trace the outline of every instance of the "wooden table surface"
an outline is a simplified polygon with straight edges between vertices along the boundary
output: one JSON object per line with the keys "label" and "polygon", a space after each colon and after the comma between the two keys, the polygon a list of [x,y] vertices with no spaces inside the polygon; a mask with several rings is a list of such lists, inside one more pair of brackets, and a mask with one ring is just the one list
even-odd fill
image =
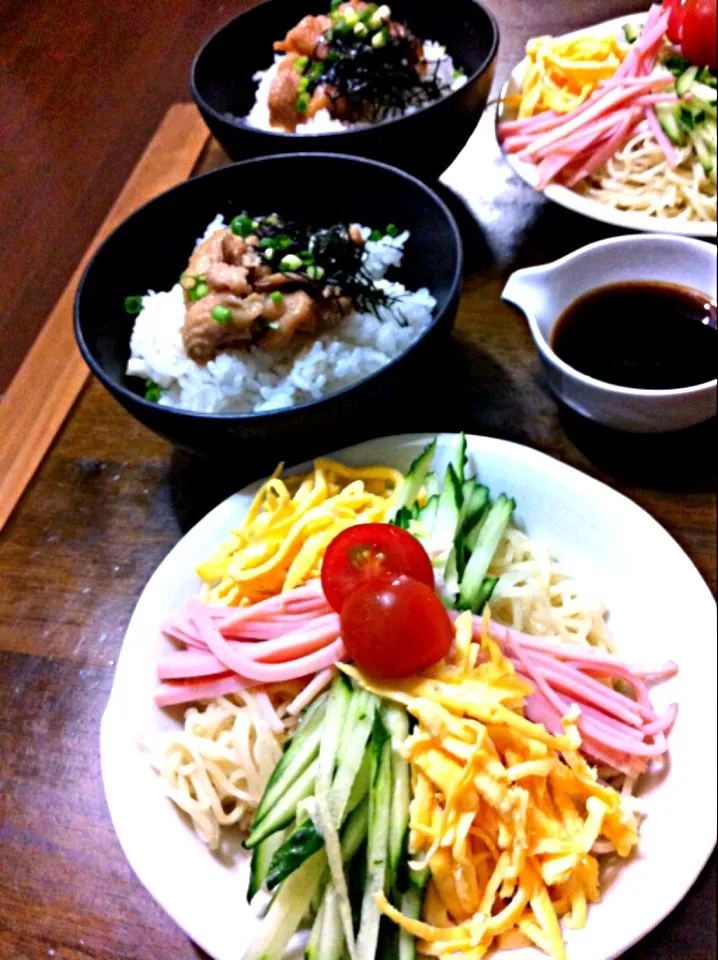
{"label": "wooden table surface", "polygon": [[[115,664],[132,609],[152,571],[185,531],[226,495],[253,477],[251,468],[212,464],[180,453],[136,423],[94,381],[87,387],[0,539],[0,959],[5,960],[190,960],[202,956],[137,883],[119,848],[108,817],[99,770],[99,723],[110,692]],[[484,126],[475,163],[476,182],[482,185],[478,222],[462,217],[467,256],[467,278],[454,336],[437,363],[452,392],[440,415],[417,398],[380,428],[383,434],[398,429],[462,429],[526,443],[609,483],[648,510],[684,547],[714,592],[716,588],[714,422],[677,436],[658,438],[629,437],[597,430],[559,408],[546,390],[524,319],[499,299],[503,283],[511,268],[552,258],[609,233],[541,201],[509,174]],[[714,857],[686,899],[658,929],[626,955],[631,960],[707,960],[716,953]],[[494,0],[492,7],[503,31],[497,85],[532,34],[569,28],[640,8],[641,4],[604,0],[583,3]],[[175,30],[153,40],[152,71],[169,62]],[[53,174],[55,191],[77,189],[69,156]],[[212,5],[196,38],[234,11]],[[226,161],[217,147],[202,160],[204,169]],[[11,261],[10,286],[22,279],[22,263]],[[67,260],[56,295],[75,264]],[[187,70],[191,51],[182,45],[180,52]],[[77,70],[88,69],[79,56]]]}

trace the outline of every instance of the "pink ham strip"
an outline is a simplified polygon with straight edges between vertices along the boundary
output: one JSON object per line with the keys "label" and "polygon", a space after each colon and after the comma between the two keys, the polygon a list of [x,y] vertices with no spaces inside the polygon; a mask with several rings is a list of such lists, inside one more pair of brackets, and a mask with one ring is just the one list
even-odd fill
{"label": "pink ham strip", "polygon": [[192,607],[192,616],[208,647],[227,668],[241,675],[262,683],[284,681],[303,677],[333,665],[347,655],[341,637],[314,653],[281,663],[261,663],[251,658],[245,653],[241,654],[232,649],[232,645],[223,637],[199,602],[195,602]]}
{"label": "pink ham strip", "polygon": [[226,672],[226,667],[211,653],[194,649],[189,650],[175,651],[165,656],[158,665],[158,676],[160,680],[186,679],[220,674]]}
{"label": "pink ham strip", "polygon": [[331,683],[337,672],[333,666],[319,672],[304,688],[290,704],[287,708],[287,713],[292,716],[296,716],[310,703]]}
{"label": "pink ham strip", "polygon": [[258,691],[255,695],[255,699],[258,711],[260,715],[269,728],[276,734],[282,734],[285,730],[284,724],[278,715],[268,695],[265,691]]}
{"label": "pink ham strip", "polygon": [[190,683],[167,682],[160,685],[155,694],[155,703],[161,707],[183,704],[203,700],[208,700],[238,692],[252,686],[252,682],[236,674],[214,678],[210,681]]}
{"label": "pink ham strip", "polygon": [[560,171],[573,161],[573,157],[571,153],[563,153],[558,151],[542,160],[538,166],[539,176],[539,180],[537,184],[537,189],[544,190]]}

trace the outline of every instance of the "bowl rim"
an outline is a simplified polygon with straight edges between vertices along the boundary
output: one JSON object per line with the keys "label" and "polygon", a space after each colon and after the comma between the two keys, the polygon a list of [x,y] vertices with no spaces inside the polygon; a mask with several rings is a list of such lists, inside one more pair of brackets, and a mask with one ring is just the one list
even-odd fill
{"label": "bowl rim", "polygon": [[[259,156],[232,163],[184,180],[147,201],[115,227],[93,254],[84,271],[78,284],[73,303],[73,329],[80,352],[91,371],[106,388],[133,404],[138,403],[141,409],[168,416],[211,421],[219,420],[228,422],[278,418],[297,411],[305,411],[365,385],[384,374],[409,355],[436,326],[460,295],[463,277],[464,255],[461,231],[451,210],[432,188],[415,176],[389,164],[359,156],[353,156],[322,151],[306,151]],[[296,158],[305,158],[371,166],[388,172],[419,187],[435,204],[444,216],[455,243],[457,254],[450,279],[446,305],[433,313],[430,323],[407,348],[371,374],[319,398],[275,409],[242,413],[194,411],[175,406],[166,406],[147,400],[107,373],[94,356],[85,340],[80,317],[80,303],[87,280],[98,258],[108,243],[129,221],[145,211],[150,205],[190,183],[222,175],[227,171],[268,162],[289,163]]]}
{"label": "bowl rim", "polygon": [[392,125],[412,120],[416,117],[424,114],[433,108],[457,98],[460,93],[489,69],[496,58],[500,40],[500,32],[498,22],[492,12],[482,3],[477,0],[472,0],[473,6],[477,7],[489,20],[492,30],[492,40],[488,54],[480,66],[467,76],[467,81],[459,88],[424,106],[414,113],[384,119],[368,126],[356,127],[344,130],[333,130],[310,134],[302,134],[260,129],[247,123],[246,118],[220,112],[200,94],[196,81],[197,66],[205,51],[215,38],[236,21],[271,2],[271,0],[262,0],[258,4],[237,14],[218,28],[204,41],[192,60],[190,71],[190,91],[193,98],[200,108],[208,113],[219,123],[226,124],[235,129],[280,140],[289,138],[292,142],[300,142],[310,140],[322,141],[326,138],[351,136],[370,133],[375,130],[382,130]]}
{"label": "bowl rim", "polygon": [[[718,378],[683,387],[654,389],[628,387],[595,378],[578,370],[561,359],[544,336],[533,313],[524,310],[533,340],[543,358],[562,373],[565,377],[603,394],[646,400],[682,399],[715,391],[718,387]],[[714,244],[696,238],[678,235],[652,233],[605,238],[585,245],[553,261],[533,267],[525,268],[526,272],[547,267],[555,268],[591,255],[598,249],[614,246],[633,245],[675,245],[692,247],[697,253],[717,256]],[[509,283],[508,279],[500,298],[515,302],[503,296]],[[676,283],[676,281],[663,280],[658,282]],[[552,331],[557,321],[557,316],[551,327]],[[607,280],[603,286],[609,286],[611,281]],[[586,288],[585,292],[599,287]]]}

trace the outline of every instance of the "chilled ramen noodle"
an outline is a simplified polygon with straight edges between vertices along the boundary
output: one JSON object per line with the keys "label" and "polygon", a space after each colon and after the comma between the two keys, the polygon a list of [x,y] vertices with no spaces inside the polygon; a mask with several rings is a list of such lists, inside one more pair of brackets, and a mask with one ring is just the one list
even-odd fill
{"label": "chilled ramen noodle", "polygon": [[[293,729],[294,718],[286,717],[284,734],[275,734],[261,715],[255,694],[244,691],[228,697],[220,697],[210,702],[202,709],[192,707],[186,711],[182,728],[165,731],[144,739],[139,746],[149,754],[151,764],[158,774],[163,792],[190,817],[198,836],[214,851],[219,850],[222,829],[231,826],[248,829],[268,780],[281,756],[283,744]],[[270,694],[274,709],[281,718],[297,690],[288,689]]]}
{"label": "chilled ramen noodle", "polygon": [[612,651],[615,649],[605,620],[606,610],[601,602],[593,598],[562,570],[552,556],[547,545],[510,526],[496,552],[489,568],[489,575],[499,578],[490,601],[492,619],[530,635],[557,638],[568,643],[585,643]]}
{"label": "chilled ramen noodle", "polygon": [[682,147],[680,162],[674,169],[670,166],[662,149],[650,131],[642,131],[632,138],[610,158],[604,167],[588,180],[582,190],[586,196],[619,210],[678,220],[716,222],[716,187],[690,148]]}

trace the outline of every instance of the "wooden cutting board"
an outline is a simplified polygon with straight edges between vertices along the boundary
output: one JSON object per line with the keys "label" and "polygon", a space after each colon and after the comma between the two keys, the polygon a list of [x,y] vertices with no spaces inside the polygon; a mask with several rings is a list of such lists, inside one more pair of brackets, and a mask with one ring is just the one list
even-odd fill
{"label": "wooden cutting board", "polygon": [[0,402],[0,527],[1,531],[65,420],[89,376],[89,370],[80,356],[73,334],[73,304],[77,286],[88,263],[98,246],[129,215],[152,198],[187,178],[193,171],[209,139],[209,133],[194,104],[176,104],[170,108],[82,259]]}

